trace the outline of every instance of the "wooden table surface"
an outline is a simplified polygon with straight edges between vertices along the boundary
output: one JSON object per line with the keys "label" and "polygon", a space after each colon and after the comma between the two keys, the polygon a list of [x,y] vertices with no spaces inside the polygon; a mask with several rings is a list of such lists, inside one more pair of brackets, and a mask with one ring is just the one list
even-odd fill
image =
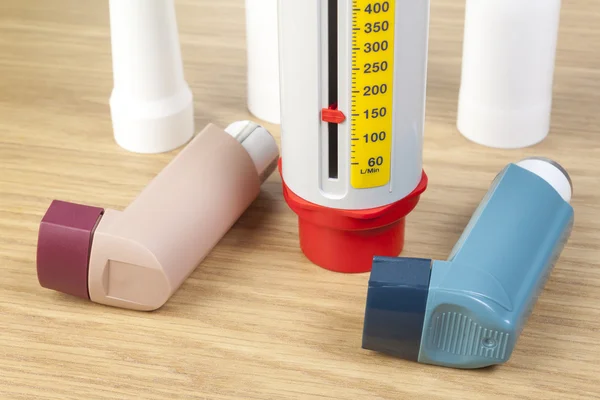
{"label": "wooden table surface", "polygon": [[[552,156],[571,172],[575,188],[576,225],[570,240],[521,337],[513,357],[507,365],[478,371],[460,371],[407,362],[360,349],[368,274],[346,276],[322,270],[307,261],[298,247],[296,219],[283,200],[278,175],[271,176],[256,202],[162,310],[152,313],[140,313],[105,307],[40,288],[36,277],[35,260],[38,223],[53,198],[122,210],[173,157],[175,153],[145,156],[128,153],[114,144],[107,101],[112,87],[107,1],[53,0],[3,0],[0,4],[0,399],[428,399],[475,399],[484,398],[577,399],[600,398],[600,125],[600,3],[596,0],[565,0],[557,61],[553,129],[547,141],[533,148],[514,151],[489,150],[464,140],[455,129],[460,66],[464,1],[433,0],[425,160],[431,186],[409,218],[405,255],[445,259],[496,173],[507,163],[532,155]],[[182,0],[177,2],[186,76],[194,92],[197,127],[213,122],[221,125],[251,117],[245,107],[245,53],[243,0]],[[267,125],[278,138],[280,128]]]}

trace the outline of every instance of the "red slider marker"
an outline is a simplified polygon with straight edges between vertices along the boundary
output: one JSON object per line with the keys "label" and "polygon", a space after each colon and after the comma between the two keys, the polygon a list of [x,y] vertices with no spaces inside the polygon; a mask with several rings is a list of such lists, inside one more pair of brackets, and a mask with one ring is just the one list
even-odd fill
{"label": "red slider marker", "polygon": [[326,108],[322,109],[322,121],[330,123],[339,124],[345,121],[346,118],[342,111],[337,109],[337,103]]}

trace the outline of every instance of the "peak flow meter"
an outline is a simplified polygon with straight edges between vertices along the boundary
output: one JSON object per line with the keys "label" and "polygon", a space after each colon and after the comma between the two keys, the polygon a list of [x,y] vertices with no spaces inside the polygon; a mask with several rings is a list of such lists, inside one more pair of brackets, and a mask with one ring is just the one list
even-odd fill
{"label": "peak flow meter", "polygon": [[306,256],[317,265],[334,271],[351,273],[370,271],[374,255],[396,256],[403,250],[405,218],[414,208],[427,185],[427,178],[422,168],[422,153],[425,104],[429,8],[429,0],[307,0],[303,1],[279,0],[279,20],[282,136],[282,158],[280,163],[285,199],[299,218],[300,245]]}

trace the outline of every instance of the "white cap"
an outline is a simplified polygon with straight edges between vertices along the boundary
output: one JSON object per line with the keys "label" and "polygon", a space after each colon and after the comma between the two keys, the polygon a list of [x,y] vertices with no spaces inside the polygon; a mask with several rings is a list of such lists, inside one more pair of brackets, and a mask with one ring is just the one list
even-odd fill
{"label": "white cap", "polygon": [[246,150],[254,163],[261,181],[264,182],[276,169],[279,158],[279,149],[276,142],[270,133],[263,127],[251,121],[238,121],[233,123],[226,128],[226,132],[238,140]]}
{"label": "white cap", "polygon": [[247,43],[248,75],[248,109],[256,117],[267,122],[280,124],[279,60],[278,37],[278,0],[246,0],[246,21]]}
{"label": "white cap", "polygon": [[517,163],[516,165],[533,173],[543,179],[557,191],[566,202],[570,203],[573,192],[573,188],[571,178],[565,169],[559,164],[552,160],[545,158],[528,158]]}
{"label": "white cap", "polygon": [[140,153],[159,153],[172,150],[186,144],[194,136],[193,97],[189,87],[184,78],[182,60],[174,4],[173,0],[110,0],[111,37],[113,62],[114,87],[110,101],[115,141],[122,147],[130,151]]}
{"label": "white cap", "polygon": [[561,0],[466,0],[466,11],[462,71],[457,127],[462,134],[471,141],[490,147],[507,149],[528,147],[541,141],[548,135],[550,128],[554,68],[560,16]]}

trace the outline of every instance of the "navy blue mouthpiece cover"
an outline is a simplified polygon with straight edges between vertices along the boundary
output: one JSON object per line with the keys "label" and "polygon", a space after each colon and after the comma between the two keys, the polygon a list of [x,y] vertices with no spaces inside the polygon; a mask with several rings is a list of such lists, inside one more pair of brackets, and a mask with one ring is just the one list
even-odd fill
{"label": "navy blue mouthpiece cover", "polygon": [[375,257],[369,283],[364,323],[363,340],[363,348],[414,361],[418,361],[430,282],[432,259]]}

